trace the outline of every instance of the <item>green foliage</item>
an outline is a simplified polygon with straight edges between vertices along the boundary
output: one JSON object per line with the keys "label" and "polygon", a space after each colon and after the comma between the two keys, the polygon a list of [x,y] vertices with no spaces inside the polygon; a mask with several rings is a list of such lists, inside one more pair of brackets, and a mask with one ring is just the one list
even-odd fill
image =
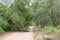
{"label": "green foliage", "polygon": [[8,8],[4,6],[1,4],[0,5],[0,15],[1,13],[0,18],[0,26],[3,30],[8,31],[29,31],[27,29],[28,27],[27,26],[31,25],[31,19],[32,15],[29,13],[31,13],[31,9],[30,8],[26,8],[24,4],[26,4],[24,3],[28,1],[22,0],[18,0],[20,1],[15,0],[14,5],[11,6],[11,8]]}
{"label": "green foliage", "polygon": [[0,34],[3,34],[5,32],[0,26]]}
{"label": "green foliage", "polygon": [[[41,27],[44,27],[44,26],[51,26],[52,25],[52,26],[57,26],[57,25],[60,25],[60,12],[59,11],[60,9],[59,8],[60,8],[59,5],[60,5],[60,3],[58,2],[59,0],[34,0],[33,4],[32,4],[32,8],[33,10],[32,11],[33,11],[33,15],[34,17],[33,18],[34,18],[34,23],[35,23],[35,25],[39,26],[40,25]],[[57,5],[58,4],[58,5]],[[58,10],[59,9],[59,10]]]}
{"label": "green foliage", "polygon": [[[29,0],[15,0],[13,4],[10,8],[5,7],[4,5],[0,4],[0,26],[3,30],[8,31],[29,31],[27,30],[28,26],[34,25],[39,26],[40,26],[45,29],[43,29],[44,31],[44,33],[49,34],[50,32],[50,34],[58,32],[57,31],[57,29],[55,28],[53,28],[57,26],[58,25],[60,25],[60,5],[59,7],[60,3],[60,2],[57,2],[60,0],[48,0],[50,1],[46,0],[31,0],[33,1]],[[44,27],[46,26],[51,26],[51,27]],[[30,5],[30,1],[32,4],[33,5]],[[7,0],[3,0],[6,2],[7,2]],[[57,6],[57,4],[58,4],[58,5]],[[52,26],[55,26],[53,27]]]}
{"label": "green foliage", "polygon": [[0,18],[0,27],[6,27],[8,25],[7,21],[2,18]]}
{"label": "green foliage", "polygon": [[47,26],[43,28],[43,32],[46,34],[56,34],[60,32],[60,30],[54,27],[50,26]]}

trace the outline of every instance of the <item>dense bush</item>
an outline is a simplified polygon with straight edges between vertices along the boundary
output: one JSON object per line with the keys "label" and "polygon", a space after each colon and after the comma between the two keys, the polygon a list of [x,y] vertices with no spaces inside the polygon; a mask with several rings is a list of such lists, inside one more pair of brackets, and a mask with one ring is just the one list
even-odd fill
{"label": "dense bush", "polygon": [[[60,1],[59,0],[49,0],[49,1],[48,0],[45,0],[43,1],[43,0],[14,0],[14,2],[11,5],[10,7],[8,7],[8,4],[10,4],[10,2],[8,3],[8,1],[5,2],[8,3],[8,4],[3,5],[4,4],[3,1],[2,4],[0,3],[0,26],[3,30],[5,30],[5,31],[29,31],[27,30],[28,26],[31,26],[33,24],[34,26],[37,26],[37,27],[40,26],[41,28],[45,28],[43,29],[44,33],[48,34],[57,33],[58,32],[56,28],[51,26],[57,26],[60,25]],[[49,26],[49,27],[45,27],[45,26]],[[9,1],[12,1],[12,0]],[[58,3],[56,4],[56,3]],[[57,5],[57,4],[59,4]],[[59,28],[59,27],[58,28]]]}
{"label": "dense bush", "polygon": [[[29,31],[27,29],[28,27],[27,26],[31,25],[31,19],[30,19],[32,15],[30,14],[31,12],[30,13],[30,8],[25,8],[24,6],[26,5],[22,5],[25,3],[25,1],[14,1],[18,3],[13,3],[16,5],[12,5],[10,8],[6,8],[8,7],[2,5],[1,3],[0,6],[0,26],[3,30],[8,31]],[[22,2],[22,4],[20,3]],[[17,6],[17,4],[18,4],[18,5]]]}

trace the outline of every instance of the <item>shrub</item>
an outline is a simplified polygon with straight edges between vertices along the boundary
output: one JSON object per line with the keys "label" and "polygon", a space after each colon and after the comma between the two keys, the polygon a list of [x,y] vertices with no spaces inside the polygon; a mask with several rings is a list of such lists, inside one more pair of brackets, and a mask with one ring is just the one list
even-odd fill
{"label": "shrub", "polygon": [[43,32],[46,34],[57,34],[59,31],[60,30],[56,28],[51,26],[47,26],[43,28]]}
{"label": "shrub", "polygon": [[0,26],[0,34],[3,34],[5,32]]}

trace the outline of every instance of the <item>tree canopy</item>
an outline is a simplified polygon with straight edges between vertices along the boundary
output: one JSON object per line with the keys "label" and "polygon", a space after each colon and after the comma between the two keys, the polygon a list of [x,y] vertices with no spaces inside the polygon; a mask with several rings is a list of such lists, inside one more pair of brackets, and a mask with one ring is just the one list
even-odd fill
{"label": "tree canopy", "polygon": [[[39,26],[43,27],[42,28],[46,26],[56,26],[60,25],[60,4],[59,0],[13,0],[15,1],[11,4],[10,2],[10,4],[6,4],[6,7],[4,4],[0,3],[0,27],[5,31],[29,31],[27,30],[28,26],[35,25],[38,27]],[[8,5],[12,5],[10,6],[8,8]],[[5,0],[4,2],[6,2]],[[10,1],[11,1],[12,0],[10,0]],[[7,3],[8,3],[8,2],[7,1]]]}

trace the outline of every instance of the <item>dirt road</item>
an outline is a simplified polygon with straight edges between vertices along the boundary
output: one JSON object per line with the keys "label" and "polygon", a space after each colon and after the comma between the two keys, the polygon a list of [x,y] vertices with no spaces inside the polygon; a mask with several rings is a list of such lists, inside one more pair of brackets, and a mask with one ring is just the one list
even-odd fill
{"label": "dirt road", "polygon": [[10,32],[6,33],[0,37],[0,40],[33,40],[33,32]]}

